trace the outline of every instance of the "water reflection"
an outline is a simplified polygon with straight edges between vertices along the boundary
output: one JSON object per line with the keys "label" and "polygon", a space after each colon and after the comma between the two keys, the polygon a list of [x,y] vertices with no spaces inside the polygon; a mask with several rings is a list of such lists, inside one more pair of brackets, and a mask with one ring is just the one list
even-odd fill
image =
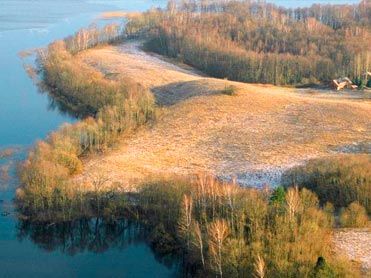
{"label": "water reflection", "polygon": [[107,221],[101,218],[95,218],[91,219],[82,219],[68,222],[56,223],[37,223],[26,220],[19,220],[17,227],[17,238],[22,241],[27,239],[32,241],[39,247],[47,251],[58,251],[70,255],[86,252],[102,253],[111,248],[123,249],[128,246],[145,240],[146,232],[143,226],[136,222],[125,219],[113,221]]}
{"label": "water reflection", "polygon": [[[17,227],[17,237],[19,241],[31,240],[35,244],[44,251],[53,252],[57,251],[72,256],[76,255],[80,253],[89,252],[97,254],[106,252],[111,249],[117,249],[121,251],[131,246],[145,242],[148,238],[149,232],[145,227],[136,221],[132,221],[127,219],[111,220],[107,220],[98,217],[90,219],[86,218],[73,221],[56,223],[40,223],[27,220],[18,220]],[[179,261],[173,256],[161,256],[155,253],[156,261],[164,265],[170,269],[175,269],[180,270]]]}
{"label": "water reflection", "polygon": [[75,110],[69,105],[55,94],[54,95],[51,93],[51,89],[50,89],[45,85],[41,85],[40,83],[39,88],[39,92],[47,95],[48,104],[46,108],[50,111],[57,111],[62,115],[72,118],[81,118],[84,116],[84,112],[80,113],[79,112]]}
{"label": "water reflection", "polygon": [[33,49],[24,51],[18,54],[21,59],[23,63],[23,67],[27,73],[28,77],[30,78],[37,89],[38,93],[46,96],[47,104],[47,111],[57,111],[59,115],[63,116],[69,119],[69,122],[73,122],[84,115],[83,112],[79,112],[73,105],[65,100],[62,95],[57,92],[57,91],[46,84],[43,79],[43,75],[42,70],[39,59],[38,54],[39,49]]}

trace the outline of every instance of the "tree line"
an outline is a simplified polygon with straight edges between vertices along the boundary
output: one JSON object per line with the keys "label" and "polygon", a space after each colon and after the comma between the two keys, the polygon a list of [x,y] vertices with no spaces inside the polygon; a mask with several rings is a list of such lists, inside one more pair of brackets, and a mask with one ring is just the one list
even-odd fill
{"label": "tree line", "polygon": [[[175,256],[182,259],[184,269],[183,274],[188,277],[360,277],[358,266],[336,255],[331,248],[332,229],[335,223],[334,207],[329,203],[321,205],[317,195],[305,188],[292,187],[285,190],[282,186],[272,190],[267,188],[263,190],[242,187],[234,182],[223,182],[205,173],[190,177],[152,180],[146,181],[137,188],[136,192],[121,192],[106,190],[86,192],[80,191],[75,188],[55,188],[50,195],[44,194],[44,206],[39,206],[38,211],[31,211],[25,223],[30,227],[40,228],[40,223],[45,223],[47,234],[59,233],[58,227],[72,220],[74,224],[78,218],[93,217],[92,224],[96,228],[102,223],[115,223],[124,217],[130,222],[141,223],[147,230],[146,238],[158,256]],[[353,202],[341,215],[342,224],[352,226],[359,224],[367,225],[367,215],[361,205]],[[34,234],[35,240],[43,242],[42,234]],[[74,243],[76,239],[72,236],[68,238]],[[101,182],[97,180],[97,188]]]}
{"label": "tree line", "polygon": [[332,205],[320,206],[317,196],[309,190],[293,187],[286,190],[259,190],[244,188],[233,182],[222,182],[211,176],[201,174],[190,180],[174,179],[170,181],[151,182],[143,185],[136,200],[140,219],[153,229],[150,238],[153,247],[164,255],[176,251],[181,253],[185,262],[186,273],[191,277],[352,277],[357,277],[357,271],[352,265],[336,256],[331,249],[331,232],[334,222],[334,211]]}
{"label": "tree line", "polygon": [[[100,185],[98,180],[94,192],[83,196],[71,181],[71,177],[82,172],[83,167],[81,159],[88,154],[102,152],[115,143],[123,133],[131,131],[142,125],[154,120],[156,112],[154,98],[151,92],[131,80],[109,80],[102,74],[75,58],[76,51],[81,51],[98,43],[112,43],[111,38],[116,37],[116,33],[110,33],[103,36],[96,36],[96,31],[92,28],[94,41],[86,44],[87,40],[80,38],[87,32],[81,31],[66,40],[54,42],[41,52],[39,58],[41,75],[52,96],[64,102],[66,106],[75,111],[83,118],[76,123],[63,125],[58,131],[52,133],[44,140],[37,143],[29,153],[28,157],[20,166],[19,175],[22,185],[17,191],[17,196],[19,208],[28,215],[38,215],[47,218],[55,211],[61,215],[62,219],[70,218],[74,215],[82,215],[97,211],[100,213],[100,205],[105,199],[98,194]],[[86,198],[92,198],[96,201],[93,207],[83,205]],[[78,208],[72,209],[73,197],[79,203]],[[102,30],[106,33],[106,27]]]}
{"label": "tree line", "polygon": [[148,40],[145,46],[150,50],[173,57],[204,71],[212,76],[246,82],[272,83],[277,85],[323,83],[341,77],[347,76],[352,79],[359,85],[367,85],[367,77],[363,74],[370,69],[371,61],[370,31],[371,25],[370,19],[371,7],[369,2],[363,1],[358,5],[314,5],[309,8],[287,9],[259,1],[213,1],[194,0],[190,1],[169,1],[167,9],[161,10],[152,10],[129,21],[126,31],[129,36],[146,36]]}
{"label": "tree line", "polygon": [[88,28],[83,28],[81,29],[73,35],[68,37],[64,39],[65,45],[66,43],[66,48],[71,54],[75,54],[79,52],[99,45],[106,44],[110,44],[115,43],[123,39],[124,29],[124,25],[115,23],[111,23],[100,28],[94,24],[89,26]]}
{"label": "tree line", "polygon": [[306,188],[311,190],[317,194],[322,204],[330,202],[334,205],[337,210],[349,206],[352,202],[356,202],[364,206],[370,216],[371,214],[371,173],[369,169],[371,169],[371,156],[367,154],[359,154],[357,155],[350,155],[321,159],[315,159],[302,166],[295,167],[286,172],[283,177],[282,183],[287,186],[297,185],[301,188]]}

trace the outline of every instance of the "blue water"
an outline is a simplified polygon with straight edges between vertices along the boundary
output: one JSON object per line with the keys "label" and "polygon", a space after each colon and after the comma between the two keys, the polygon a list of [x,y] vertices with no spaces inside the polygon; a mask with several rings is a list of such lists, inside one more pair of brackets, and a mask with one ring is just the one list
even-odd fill
{"label": "blue water", "polygon": [[[11,147],[17,150],[11,157],[0,159],[0,177],[3,169],[8,169],[9,178],[0,180],[0,277],[170,277],[175,275],[176,267],[159,261],[145,242],[142,237],[135,235],[127,240],[128,234],[126,230],[118,232],[101,224],[98,230],[85,230],[83,238],[74,226],[66,226],[57,233],[45,227],[30,227],[15,217],[12,201],[18,184],[15,173],[17,161],[24,158],[29,147],[36,141],[42,138],[65,122],[72,122],[76,120],[55,108],[46,95],[39,92],[37,87],[27,75],[23,67],[24,61],[17,55],[21,51],[44,46],[56,39],[65,37],[96,20],[101,12],[116,10],[138,11],[165,5],[166,0],[0,0],[0,150]],[[276,0],[275,4],[289,7],[308,6],[317,1],[293,0]],[[327,0],[318,0],[322,3],[344,3],[353,4],[359,1]]]}
{"label": "blue water", "polygon": [[[86,237],[82,238],[68,225],[56,234],[51,234],[43,227],[36,227],[25,229],[25,225],[17,219],[12,206],[12,201],[17,183],[15,168],[17,161],[25,157],[27,150],[36,140],[44,138],[49,132],[56,129],[64,122],[72,122],[76,120],[52,107],[47,95],[39,93],[38,89],[23,68],[24,61],[17,55],[20,51],[44,46],[55,39],[62,38],[95,21],[101,12],[115,10],[143,10],[153,6],[163,5],[164,1],[138,0],[123,1],[109,0],[105,1],[71,0],[0,0],[0,149],[15,147],[16,151],[12,157],[0,160],[0,167],[8,167],[10,178],[0,180],[0,277],[170,277],[176,274],[175,266],[167,265],[159,261],[144,240],[136,231],[129,241],[126,228],[119,232],[106,231],[103,226],[100,232],[93,230],[86,233]],[[70,237],[75,237],[73,242],[77,246],[71,246]],[[63,237],[59,236],[61,231],[65,233]]]}

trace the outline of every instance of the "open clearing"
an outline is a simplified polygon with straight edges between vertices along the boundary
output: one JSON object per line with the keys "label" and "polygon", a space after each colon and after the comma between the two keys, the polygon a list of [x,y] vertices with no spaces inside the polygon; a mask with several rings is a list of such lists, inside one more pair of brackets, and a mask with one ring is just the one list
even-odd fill
{"label": "open clearing", "polygon": [[[89,50],[80,54],[78,57],[110,78],[116,79],[129,77],[153,90],[158,104],[164,108],[155,126],[142,129],[124,140],[115,148],[102,156],[97,156],[86,161],[85,169],[86,173],[95,173],[106,177],[117,185],[126,186],[150,177],[193,174],[201,171],[227,178],[234,176],[242,185],[260,186],[266,184],[277,185],[280,181],[282,172],[290,167],[303,163],[311,158],[334,155],[336,149],[347,149],[359,143],[363,144],[371,141],[371,101],[358,93],[339,95],[320,93],[308,93],[304,90],[299,90],[268,85],[256,85],[234,82],[206,77],[186,66],[174,64],[156,55],[141,51],[139,42],[131,42],[116,46],[110,46]],[[237,89],[234,96],[223,94],[223,89],[232,84]],[[78,178],[88,180],[87,175]]]}

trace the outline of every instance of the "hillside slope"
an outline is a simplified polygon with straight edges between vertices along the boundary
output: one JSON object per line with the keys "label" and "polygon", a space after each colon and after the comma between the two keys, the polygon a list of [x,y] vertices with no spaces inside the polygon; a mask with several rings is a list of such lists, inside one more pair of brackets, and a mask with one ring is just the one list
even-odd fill
{"label": "hillside slope", "polygon": [[[334,154],[337,148],[343,148],[356,143],[371,142],[371,107],[370,100],[350,94],[341,95],[321,92],[309,92],[267,85],[254,85],[215,79],[206,77],[183,65],[175,65],[157,56],[143,52],[138,42],[131,42],[122,45],[105,47],[86,51],[80,54],[79,58],[105,74],[107,78],[121,78],[125,75],[148,87],[154,92],[158,104],[164,108],[160,118],[154,126],[139,131],[128,139],[123,140],[115,149],[104,155],[95,157],[86,161],[85,172],[79,179],[89,180],[93,173],[104,176],[117,185],[126,186],[144,178],[175,174],[184,175],[202,171],[206,171],[221,177],[237,177],[238,182],[245,185],[260,186],[265,183],[278,185],[282,173],[285,169],[304,162],[310,158],[321,157]],[[231,96],[223,94],[223,90],[230,85],[236,86],[236,94]]]}

